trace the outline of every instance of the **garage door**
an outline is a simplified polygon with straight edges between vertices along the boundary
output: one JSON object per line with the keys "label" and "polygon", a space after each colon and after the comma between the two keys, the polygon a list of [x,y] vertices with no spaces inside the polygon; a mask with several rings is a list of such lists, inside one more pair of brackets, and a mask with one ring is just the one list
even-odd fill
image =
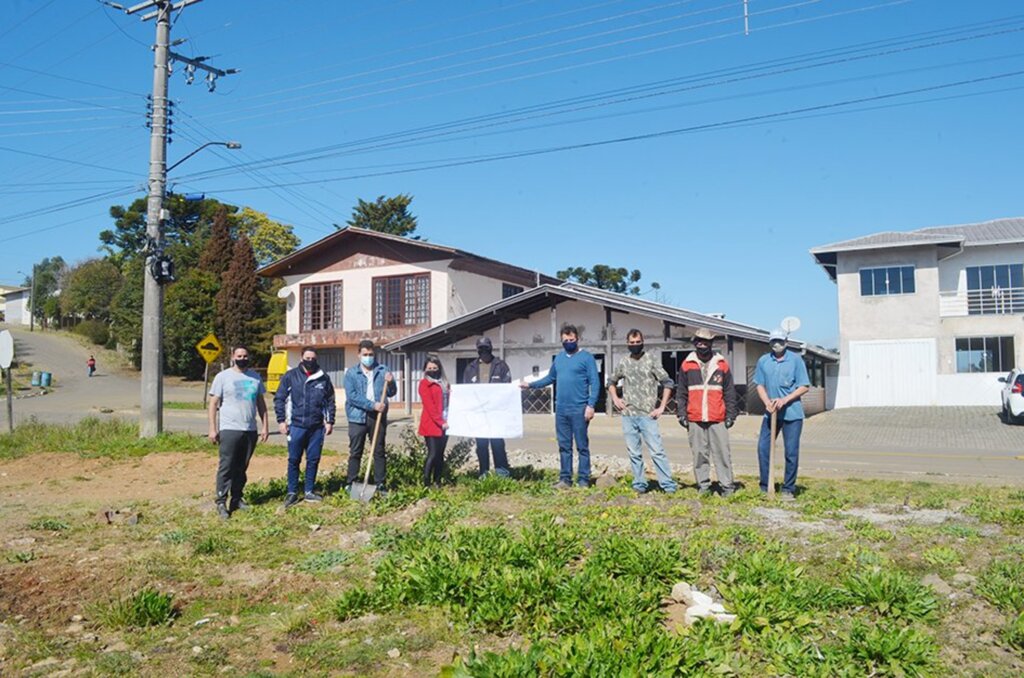
{"label": "garage door", "polygon": [[934,339],[916,339],[912,340],[895,340],[850,342],[849,349],[850,372],[853,389],[852,406],[892,406],[931,405],[935,403],[937,362],[936,353],[936,343]]}

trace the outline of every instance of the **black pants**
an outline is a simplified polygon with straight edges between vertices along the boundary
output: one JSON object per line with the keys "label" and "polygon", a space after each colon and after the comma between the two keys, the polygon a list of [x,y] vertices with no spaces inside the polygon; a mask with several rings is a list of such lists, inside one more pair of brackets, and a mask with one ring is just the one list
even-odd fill
{"label": "black pants", "polygon": [[[348,422],[348,429],[350,445],[349,449],[348,472],[347,483],[361,482],[362,478],[359,473],[364,449],[368,436],[372,437],[373,429],[376,423],[376,414],[369,415],[366,423]],[[373,467],[374,483],[379,486],[383,486],[386,478],[385,442],[387,422],[386,415],[382,414],[379,433],[376,446],[372,452],[373,456]]]}
{"label": "black pants", "polygon": [[226,503],[230,490],[231,508],[237,508],[242,496],[247,479],[247,469],[257,442],[257,431],[250,431],[220,430],[219,463],[216,479],[215,498],[216,503]]}
{"label": "black pants", "polygon": [[427,454],[423,473],[424,485],[428,486],[433,483],[440,484],[441,482],[444,468],[444,453],[448,439],[447,435],[440,436],[425,436],[425,441],[427,450]]}

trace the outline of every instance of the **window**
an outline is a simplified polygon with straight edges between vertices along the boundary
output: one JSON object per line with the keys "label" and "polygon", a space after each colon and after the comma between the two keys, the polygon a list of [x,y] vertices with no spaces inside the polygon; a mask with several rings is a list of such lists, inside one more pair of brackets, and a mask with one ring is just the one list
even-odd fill
{"label": "window", "polygon": [[1014,341],[1012,336],[1004,337],[980,337],[956,338],[956,360],[958,373],[992,372],[1008,372],[1015,367]]}
{"label": "window", "polygon": [[502,299],[507,298],[515,295],[520,293],[524,291],[523,287],[506,283],[502,283]]}
{"label": "window", "polygon": [[866,268],[860,270],[861,296],[875,296],[909,294],[913,294],[915,290],[914,266],[894,266],[892,267]]}
{"label": "window", "polygon": [[1001,265],[975,266],[966,268],[968,296],[968,311],[970,315],[987,314],[1024,313],[1024,264],[1005,264]]}
{"label": "window", "polygon": [[301,331],[333,330],[342,328],[342,282],[333,282],[323,284],[301,285]]}
{"label": "window", "polygon": [[399,276],[373,278],[373,328],[399,327],[428,324],[430,319],[430,274],[418,274],[409,276]]}

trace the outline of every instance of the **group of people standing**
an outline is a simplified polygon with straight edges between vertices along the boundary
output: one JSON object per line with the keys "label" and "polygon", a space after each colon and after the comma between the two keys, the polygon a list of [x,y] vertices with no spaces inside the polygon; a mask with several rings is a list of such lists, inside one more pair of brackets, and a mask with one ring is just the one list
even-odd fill
{"label": "group of people standing", "polygon": [[[676,388],[676,417],[688,433],[698,493],[710,494],[712,464],[723,497],[735,491],[728,431],[737,419],[739,405],[731,367],[721,353],[714,351],[714,332],[698,328],[691,339],[694,349],[683,358],[674,382],[657,357],[645,350],[643,332],[634,328],[626,334],[628,354],[621,359],[608,379],[607,392],[613,407],[621,413],[623,436],[632,467],[634,491],[648,491],[642,449],[647,446],[660,488],[669,494],[677,491],[658,425]],[[265,388],[258,374],[249,369],[249,351],[240,345],[232,351],[232,368],[219,373],[210,386],[209,439],[220,446],[215,499],[218,514],[224,518],[247,507],[242,499],[248,465],[258,439],[265,442],[269,435],[269,416],[264,400]],[[287,438],[288,452],[286,509],[302,501],[320,502],[315,483],[325,436],[333,433],[336,411],[334,385],[318,363],[315,347],[304,347],[300,364],[285,373],[273,398],[279,432]],[[602,388],[594,355],[580,348],[577,327],[568,324],[561,329],[562,352],[556,355],[546,376],[519,385],[524,389],[555,386],[555,426],[560,461],[558,488],[573,487],[573,447],[577,453],[576,485],[589,487],[591,476],[588,430]],[[800,399],[810,385],[804,360],[787,350],[787,337],[778,330],[769,337],[770,352],[759,358],[755,373],[758,394],[766,409],[758,443],[760,491],[767,491],[772,430],[782,433],[786,452],[782,499],[794,498],[803,415]],[[398,392],[393,373],[376,360],[374,342],[365,339],[358,345],[359,363],[344,372],[345,408],[349,440],[347,487],[357,481],[368,436],[372,440],[371,463],[378,494],[386,494],[386,438],[388,399]],[[444,455],[447,445],[449,384],[440,359],[432,354],[426,360],[418,390],[422,405],[418,432],[424,439],[427,451],[422,478],[425,486],[440,485],[444,474]],[[505,361],[494,355],[491,339],[482,336],[476,343],[477,357],[464,368],[464,384],[511,384],[511,372]],[[505,478],[511,475],[504,439],[476,439],[480,477],[492,472]],[[300,492],[299,475],[303,455],[307,463]]]}
{"label": "group of people standing", "polygon": [[[693,349],[681,362],[675,383],[657,357],[645,351],[643,332],[635,328],[626,333],[628,355],[622,358],[608,379],[608,395],[615,409],[622,413],[622,429],[632,468],[634,490],[643,494],[648,488],[642,451],[646,444],[661,489],[670,494],[677,490],[657,422],[669,404],[673,385],[676,391],[676,412],[680,425],[687,430],[698,493],[711,493],[711,465],[715,468],[722,496],[730,496],[735,490],[728,430],[733,426],[740,409],[732,371],[725,357],[714,350],[714,332],[704,328],[696,330],[692,338]],[[568,324],[561,329],[563,352],[555,358],[547,375],[532,382],[522,382],[522,388],[537,388],[556,385],[555,423],[560,455],[559,488],[571,488],[573,477],[573,441],[578,457],[576,483],[588,487],[591,474],[588,429],[598,399],[600,386],[596,361],[589,352],[579,349],[578,328]],[[787,336],[780,331],[773,331],[769,338],[770,351],[759,358],[755,373],[756,390],[766,409],[758,442],[760,490],[767,493],[773,429],[783,435],[785,450],[785,470],[781,497],[789,501],[795,496],[801,430],[804,416],[800,398],[809,388],[808,372],[802,359],[787,349]],[[780,425],[773,428],[773,417]]]}

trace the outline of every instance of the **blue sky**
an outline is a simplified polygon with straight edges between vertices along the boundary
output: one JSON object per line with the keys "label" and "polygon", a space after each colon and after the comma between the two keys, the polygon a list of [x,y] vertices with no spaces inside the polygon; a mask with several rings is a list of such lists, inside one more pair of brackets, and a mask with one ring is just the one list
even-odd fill
{"label": "blue sky", "polygon": [[[171,174],[174,191],[196,192],[268,212],[310,243],[346,220],[356,199],[411,192],[422,237],[550,273],[567,266],[603,263],[641,269],[645,281],[661,283],[661,300],[769,328],[788,314],[803,318],[802,339],[835,346],[837,335],[835,289],[806,251],[813,246],[870,233],[1022,215],[1020,110],[1024,110],[1024,13],[1011,1],[909,0],[749,0],[750,34],[744,35],[742,0],[540,0],[296,2],[206,0],[180,12],[171,35],[188,41],[174,49],[242,72],[218,81],[214,94],[198,79],[188,87],[178,66],[169,89],[177,105],[170,163],[208,140],[238,140],[243,150],[206,149]],[[17,282],[40,257],[59,255],[72,262],[97,255],[97,233],[111,224],[106,210],[140,195],[149,157],[144,95],[151,89],[153,26],[87,0],[5,0],[0,20],[0,282]]]}

